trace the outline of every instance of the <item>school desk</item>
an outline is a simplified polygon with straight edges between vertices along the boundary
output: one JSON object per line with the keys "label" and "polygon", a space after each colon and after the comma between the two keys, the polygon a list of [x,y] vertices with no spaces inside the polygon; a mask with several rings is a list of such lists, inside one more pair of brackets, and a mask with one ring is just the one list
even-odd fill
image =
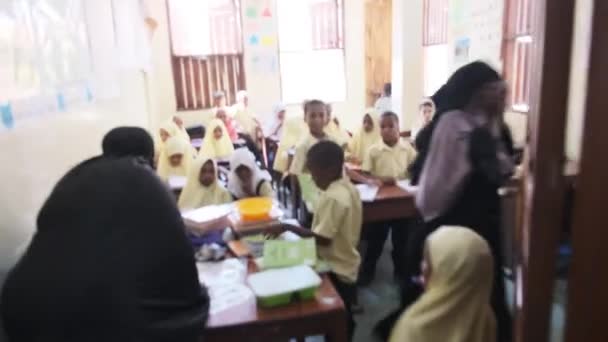
{"label": "school desk", "polygon": [[381,186],[374,201],[370,202],[363,202],[363,224],[397,219],[414,218],[418,215],[414,201],[414,196],[398,186],[394,185],[395,186]]}
{"label": "school desk", "polygon": [[[345,307],[343,303],[328,277],[323,274],[321,287],[317,290],[314,299],[307,301],[295,301],[289,305],[281,307],[268,309],[257,307],[254,300],[210,316],[204,335],[204,341],[209,342],[219,342],[246,341],[250,342],[287,341],[291,338],[297,338],[303,341],[305,336],[323,335],[328,340],[334,342],[347,342],[347,328]],[[248,266],[248,274],[258,271],[254,262],[250,260]]]}

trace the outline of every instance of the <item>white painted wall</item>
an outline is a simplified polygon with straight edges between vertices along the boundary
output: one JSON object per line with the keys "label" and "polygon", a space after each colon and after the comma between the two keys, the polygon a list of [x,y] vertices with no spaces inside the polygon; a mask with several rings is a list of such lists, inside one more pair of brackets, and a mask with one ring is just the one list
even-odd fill
{"label": "white painted wall", "polygon": [[[149,119],[145,78],[142,72],[137,70],[123,70],[118,76],[116,85],[120,95],[111,99],[101,100],[64,112],[18,122],[13,130],[0,132],[0,166],[0,187],[2,191],[0,198],[0,277],[15,262],[35,228],[35,222],[38,210],[59,178],[70,168],[79,162],[101,152],[101,138],[111,128],[118,125],[133,125],[148,127]],[[97,6],[94,11],[98,23],[105,22],[111,23],[109,0],[97,0],[86,4]],[[103,27],[97,26],[95,32],[104,32]],[[113,34],[111,30],[104,30],[109,35]],[[111,39],[110,35],[102,38]]]}
{"label": "white painted wall", "polygon": [[[347,128],[353,129],[358,127],[364,113],[365,107],[364,33],[364,0],[349,0],[344,2],[345,62],[346,87],[347,95],[346,101],[333,103],[334,112]],[[152,122],[153,127],[157,127],[158,123],[175,114],[179,114],[184,120],[186,125],[194,125],[206,121],[211,115],[208,110],[196,111],[176,111],[175,94],[170,59],[171,52],[165,0],[147,0],[150,13],[159,23],[158,29],[153,38],[152,45],[154,72],[150,97],[154,102],[154,118]],[[261,118],[270,115],[273,105],[281,100],[280,81],[280,73],[266,74],[253,73],[248,57],[251,52],[250,47],[244,43],[246,82],[250,96],[250,104]],[[301,105],[293,105],[288,107],[288,115],[301,115]],[[242,0],[242,10],[246,9],[249,3],[260,3],[253,0]],[[267,48],[269,54],[278,54],[277,46]],[[268,3],[276,14],[276,1],[270,0]],[[248,29],[245,25],[243,35],[245,40],[248,36]],[[323,75],[319,75],[320,83],[323,79]],[[273,26],[276,31],[276,17]]]}

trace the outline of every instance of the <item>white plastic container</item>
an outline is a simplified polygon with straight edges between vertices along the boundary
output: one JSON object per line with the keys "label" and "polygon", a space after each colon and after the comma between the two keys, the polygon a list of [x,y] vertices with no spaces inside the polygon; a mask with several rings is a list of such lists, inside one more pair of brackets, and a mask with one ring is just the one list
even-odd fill
{"label": "white plastic container", "polygon": [[300,265],[292,267],[278,269],[274,269],[256,273],[251,275],[247,278],[247,282],[257,298],[260,305],[266,307],[272,307],[289,304],[294,297],[298,297],[303,300],[312,299],[322,280],[316,272],[309,266]]}

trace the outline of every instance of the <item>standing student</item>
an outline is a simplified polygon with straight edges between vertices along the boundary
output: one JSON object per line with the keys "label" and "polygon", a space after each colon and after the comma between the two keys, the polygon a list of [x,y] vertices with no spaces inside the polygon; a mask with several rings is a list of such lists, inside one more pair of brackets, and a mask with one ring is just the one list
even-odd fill
{"label": "standing student", "polygon": [[490,303],[493,278],[493,257],[487,242],[481,237],[470,229],[461,227],[441,227],[427,238],[424,249],[423,274],[425,290],[421,297],[403,314],[394,327],[389,342],[413,341],[420,342],[496,342],[496,321]]}
{"label": "standing student", "polygon": [[144,129],[139,127],[131,127],[123,126],[121,127],[117,127],[109,131],[103,138],[102,145],[103,155],[107,157],[118,158],[130,156],[143,158],[150,166],[153,166],[154,160],[154,143],[152,138],[148,132]]}
{"label": "standing student", "polygon": [[252,197],[273,197],[273,190],[270,182],[271,176],[265,171],[260,169],[256,162],[255,157],[247,148],[240,148],[235,150],[230,160],[230,173],[228,179],[228,189],[236,200]]}
{"label": "standing student", "polygon": [[373,118],[371,114],[366,113],[363,118],[363,123],[361,128],[355,133],[350,142],[347,149],[347,161],[357,164],[362,164],[363,161],[368,151],[371,146],[380,142],[381,140],[379,120]]}
{"label": "standing student", "polygon": [[357,249],[360,237],[362,221],[362,203],[357,190],[348,178],[343,177],[344,154],[342,148],[334,142],[328,141],[322,141],[312,146],[307,152],[306,164],[317,187],[323,191],[319,198],[319,205],[312,222],[312,230],[317,236],[320,256],[329,263],[331,269],[330,278],[334,286],[344,302],[348,316],[348,326],[349,340],[353,336],[355,325],[352,314],[352,305],[355,300],[357,276],[360,263],[360,256]]}
{"label": "standing student", "polygon": [[224,91],[220,90],[219,91],[215,91],[212,96],[213,105],[212,107],[212,111],[214,112],[218,109],[224,109],[226,106],[226,97]]}
{"label": "standing student", "polygon": [[171,137],[166,141],[166,145],[159,158],[157,172],[159,176],[163,181],[167,181],[172,176],[186,176],[188,170],[192,162],[192,157],[190,149],[191,145],[190,145],[182,139],[178,137]]}
{"label": "standing student", "polygon": [[312,100],[305,103],[306,112],[305,116],[308,127],[308,131],[296,147],[292,163],[290,167],[290,173],[297,177],[300,187],[302,200],[306,204],[306,208],[310,213],[315,213],[319,191],[312,179],[310,174],[306,169],[306,156],[310,148],[318,142],[326,140],[331,140],[331,137],[327,135],[325,128],[327,112],[327,108],[326,104],[319,100]]}
{"label": "standing student", "polygon": [[178,202],[178,207],[182,210],[199,208],[205,206],[222,204],[231,202],[232,198],[229,192],[219,183],[217,165],[213,159],[201,154],[192,164],[188,173],[186,185],[181,192]]}
{"label": "standing student", "polygon": [[293,157],[293,152],[296,146],[303,138],[307,133],[308,128],[305,121],[302,117],[291,117],[285,120],[284,128],[280,137],[279,145],[273,166],[274,170],[284,174],[288,173]]}
{"label": "standing student", "polygon": [[381,97],[376,100],[374,107],[375,110],[380,114],[384,113],[386,111],[391,111],[392,109],[392,87],[391,83],[385,83],[383,87],[383,91]]}
{"label": "standing student", "polygon": [[209,307],[209,298],[199,282],[192,249],[186,237],[184,224],[172,197],[150,168],[136,158],[103,158],[97,157],[83,162],[71,170],[59,181],[38,213],[36,231],[26,251],[7,276],[0,299],[0,315],[9,341],[27,342],[46,341],[78,342],[87,341],[99,342],[158,341],[175,341],[194,342],[203,338]]}
{"label": "standing student", "polygon": [[[504,284],[502,273],[502,244],[500,231],[501,221],[501,202],[497,191],[513,173],[513,160],[509,153],[512,149],[507,147],[503,119],[507,88],[505,83],[496,71],[483,62],[473,62],[458,69],[450,78],[442,90],[443,95],[436,104],[439,110],[429,127],[430,132],[426,135],[431,143],[422,144],[428,148],[421,152],[422,164],[418,193],[416,197],[416,205],[425,222],[425,233],[431,232],[438,227],[444,225],[457,225],[471,228],[488,242],[495,261],[492,297],[492,305],[498,321],[499,341],[510,341],[512,332],[511,317],[506,303]],[[413,260],[419,257],[417,252]]]}
{"label": "standing student", "polygon": [[413,129],[412,130],[412,140],[416,141],[415,140],[419,132],[431,122],[433,115],[435,111],[435,106],[432,99],[425,99],[419,106],[419,114]]}
{"label": "standing student", "polygon": [[228,159],[234,151],[234,147],[229,137],[224,124],[222,120],[218,119],[212,119],[207,126],[207,130],[200,149],[200,153],[215,159]]}
{"label": "standing student", "polygon": [[[365,173],[374,179],[381,185],[395,185],[397,181],[408,179],[407,168],[414,159],[416,155],[414,148],[408,143],[399,138],[399,123],[398,116],[392,112],[385,112],[380,119],[380,125],[382,141],[371,146],[368,150],[363,162],[362,169]],[[367,285],[373,280],[377,261],[382,253],[383,247],[389,232],[391,232],[393,250],[392,255],[395,277],[402,281],[405,273],[406,249],[408,234],[408,220],[392,220],[376,224],[369,229],[367,249],[362,263],[360,285]]]}

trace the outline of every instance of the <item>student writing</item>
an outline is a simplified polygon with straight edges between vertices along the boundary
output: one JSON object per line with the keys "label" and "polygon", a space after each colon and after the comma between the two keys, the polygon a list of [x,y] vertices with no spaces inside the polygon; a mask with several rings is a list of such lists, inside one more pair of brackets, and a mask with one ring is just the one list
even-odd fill
{"label": "student writing", "polygon": [[273,191],[270,182],[270,176],[267,172],[260,169],[256,163],[254,155],[247,148],[240,148],[235,150],[230,160],[230,173],[228,179],[228,189],[235,199],[242,199],[252,197],[273,197]]}
{"label": "student writing", "polygon": [[202,155],[200,155],[192,164],[188,173],[186,184],[181,193],[178,202],[178,206],[181,210],[190,209],[194,209],[209,205],[216,205],[232,202],[232,197],[228,191],[219,183],[217,173],[217,166],[212,158]]}

